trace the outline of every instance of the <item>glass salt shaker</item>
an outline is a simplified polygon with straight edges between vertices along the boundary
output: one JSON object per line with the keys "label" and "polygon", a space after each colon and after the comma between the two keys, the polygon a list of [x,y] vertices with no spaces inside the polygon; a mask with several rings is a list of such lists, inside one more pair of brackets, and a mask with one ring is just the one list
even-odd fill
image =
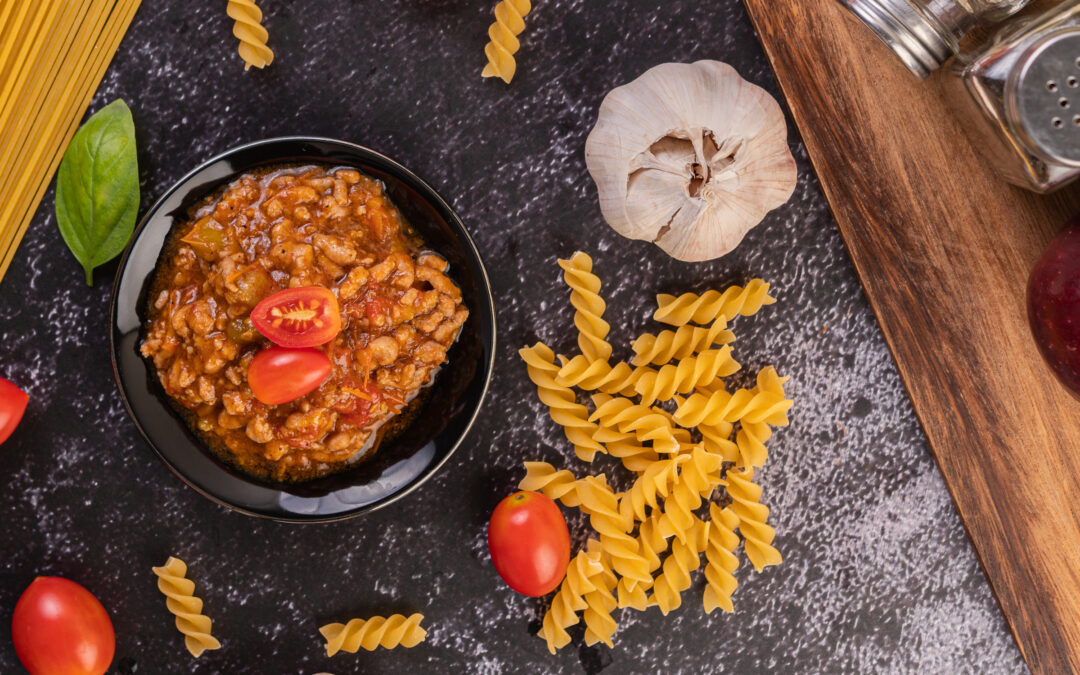
{"label": "glass salt shaker", "polygon": [[976,26],[995,24],[1007,18],[1027,4],[1030,0],[843,0],[841,1],[889,47],[918,78],[924,78],[939,68],[958,51],[959,40]]}
{"label": "glass salt shaker", "polygon": [[1047,13],[1025,21],[1014,21],[976,51],[959,55],[950,68],[952,76],[943,80],[949,102],[958,114],[975,146],[1003,178],[1012,183],[1042,193],[1049,192],[1080,177],[1080,0],[1068,0]]}

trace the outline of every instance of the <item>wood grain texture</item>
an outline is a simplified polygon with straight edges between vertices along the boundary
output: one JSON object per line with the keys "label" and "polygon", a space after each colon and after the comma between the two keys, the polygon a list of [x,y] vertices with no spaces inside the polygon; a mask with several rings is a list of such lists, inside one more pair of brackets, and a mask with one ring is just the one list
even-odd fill
{"label": "wood grain texture", "polygon": [[1001,183],[976,153],[941,96],[941,72],[922,84],[916,81],[874,37],[836,2],[816,0],[745,0],[791,109],[859,275],[893,353],[929,442],[990,582],[1027,663],[1035,673],[1080,672],[1080,405],[1056,382],[1033,346],[1026,321],[1024,295],[1028,270],[1055,231],[1078,209],[1080,189],[1074,188],[1043,198]]}

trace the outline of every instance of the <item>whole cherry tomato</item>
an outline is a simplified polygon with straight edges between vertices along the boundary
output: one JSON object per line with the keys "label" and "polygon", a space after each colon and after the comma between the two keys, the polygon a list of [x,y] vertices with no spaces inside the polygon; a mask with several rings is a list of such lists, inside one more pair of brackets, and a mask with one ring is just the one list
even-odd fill
{"label": "whole cherry tomato", "polygon": [[277,345],[294,348],[313,347],[330,342],[341,330],[341,319],[337,298],[329,289],[315,286],[286,289],[273,294],[259,302],[251,312],[251,321],[259,332]]}
{"label": "whole cherry tomato", "polygon": [[488,530],[488,541],[492,560],[497,572],[509,586],[520,593],[535,597],[544,595],[555,589],[564,578],[570,559],[570,538],[565,520],[558,506],[547,496],[534,492],[517,492],[501,501],[492,514]]}
{"label": "whole cherry tomato", "polygon": [[23,665],[31,675],[100,675],[107,670],[114,656],[115,638],[113,626],[106,610],[93,594],[77,583],[60,577],[38,577],[25,590],[16,604],[12,621],[12,636],[16,653]]}
{"label": "whole cherry tomato", "polygon": [[266,405],[276,405],[292,401],[317,389],[331,373],[333,367],[329,358],[321,351],[312,348],[296,349],[274,346],[261,351],[252,359],[248,369],[248,383],[257,399]]}
{"label": "whole cherry tomato", "polygon": [[28,403],[28,395],[14,384],[4,378],[0,378],[0,444],[8,439],[19,423],[24,413]]}

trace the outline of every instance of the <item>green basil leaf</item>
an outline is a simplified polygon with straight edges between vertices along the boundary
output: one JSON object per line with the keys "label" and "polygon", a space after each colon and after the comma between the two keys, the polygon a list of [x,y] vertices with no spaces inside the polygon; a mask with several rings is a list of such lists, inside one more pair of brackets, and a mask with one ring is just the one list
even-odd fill
{"label": "green basil leaf", "polygon": [[132,235],[139,206],[139,183],[134,128],[131,112],[123,100],[117,99],[93,115],[79,128],[65,152],[58,170],[55,207],[59,230],[67,246],[84,268],[87,284],[91,286],[93,269],[119,255]]}

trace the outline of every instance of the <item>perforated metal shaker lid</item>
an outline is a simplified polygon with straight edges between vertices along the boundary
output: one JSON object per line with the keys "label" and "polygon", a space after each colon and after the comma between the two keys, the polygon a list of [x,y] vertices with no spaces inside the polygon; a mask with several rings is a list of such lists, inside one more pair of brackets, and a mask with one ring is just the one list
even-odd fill
{"label": "perforated metal shaker lid", "polygon": [[876,34],[879,39],[892,49],[910,71],[921,79],[938,69],[956,52],[956,38],[945,26],[922,12],[906,0],[842,0],[844,4]]}
{"label": "perforated metal shaker lid", "polygon": [[1031,45],[1010,72],[1005,97],[1006,113],[1016,132],[1023,136],[1048,159],[1070,166],[1080,167],[1080,28],[1070,27],[1046,35]]}

